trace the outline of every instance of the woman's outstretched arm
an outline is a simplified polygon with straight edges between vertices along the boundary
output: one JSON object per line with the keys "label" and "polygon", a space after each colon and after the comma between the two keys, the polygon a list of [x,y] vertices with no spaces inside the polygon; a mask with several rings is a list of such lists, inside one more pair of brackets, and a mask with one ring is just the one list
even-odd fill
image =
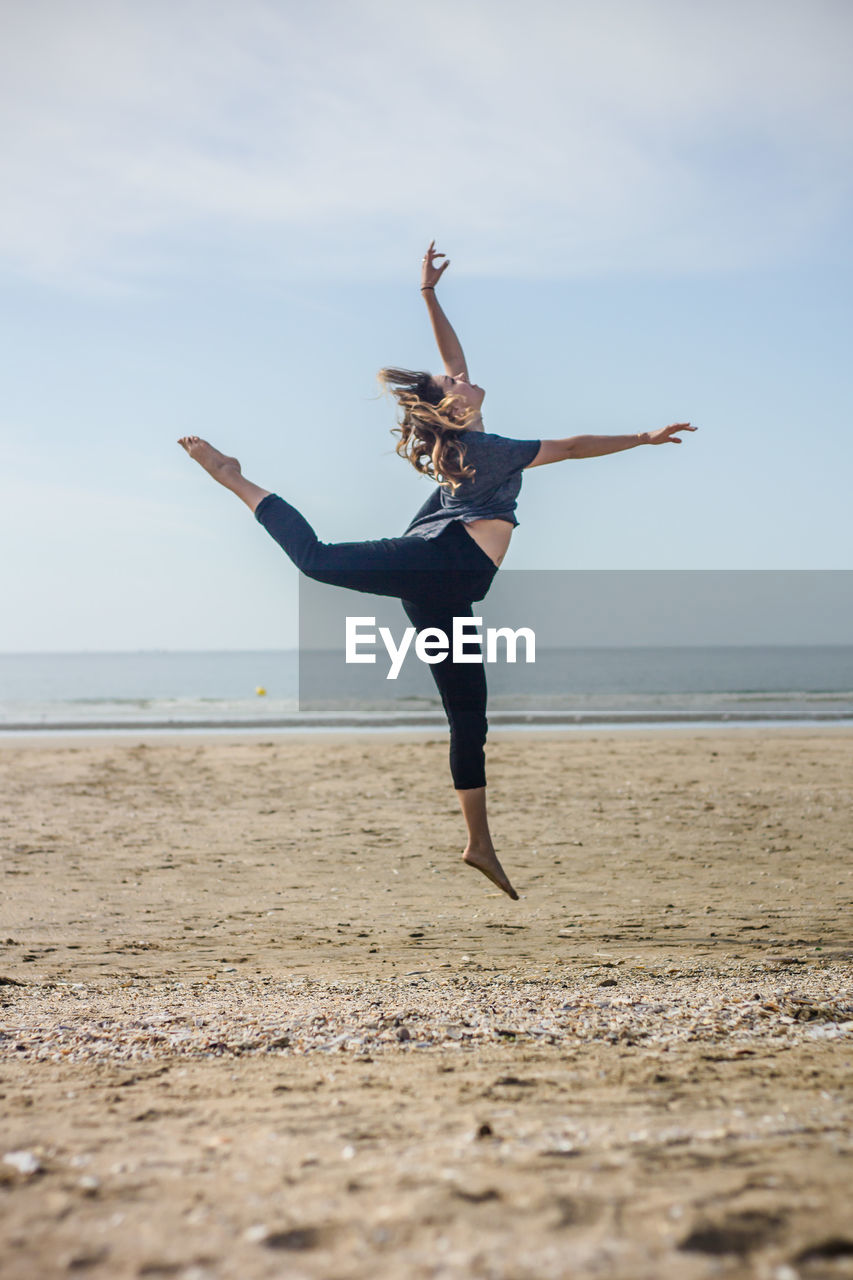
{"label": "woman's outstretched arm", "polygon": [[[443,273],[449,265],[449,261],[444,254],[435,252],[433,239],[422,261],[421,282],[421,292],[426,304],[440,356],[447,374],[455,377],[462,376],[468,381],[468,372],[463,350],[456,334],[437,299],[435,288]],[[446,259],[438,268],[435,263],[440,258]]]}
{"label": "woman's outstretched arm", "polygon": [[543,440],[539,451],[528,467],[539,466],[570,459],[579,459],[603,456],[647,444],[682,443],[677,432],[698,430],[689,423],[678,423],[652,431],[639,432],[628,435],[608,436],[582,435],[556,440]]}

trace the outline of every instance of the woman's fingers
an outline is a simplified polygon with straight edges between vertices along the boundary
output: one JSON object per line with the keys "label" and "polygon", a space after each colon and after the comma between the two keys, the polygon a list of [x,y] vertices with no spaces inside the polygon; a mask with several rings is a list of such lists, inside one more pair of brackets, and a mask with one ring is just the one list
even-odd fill
{"label": "woman's fingers", "polygon": [[672,424],[649,433],[649,440],[651,444],[674,443],[679,444],[683,442],[675,433],[682,431],[697,431],[696,427],[689,422],[683,423]]}
{"label": "woman's fingers", "polygon": [[421,288],[434,289],[444,272],[450,264],[450,260],[445,254],[435,250],[435,241],[432,239],[422,260],[421,269]]}

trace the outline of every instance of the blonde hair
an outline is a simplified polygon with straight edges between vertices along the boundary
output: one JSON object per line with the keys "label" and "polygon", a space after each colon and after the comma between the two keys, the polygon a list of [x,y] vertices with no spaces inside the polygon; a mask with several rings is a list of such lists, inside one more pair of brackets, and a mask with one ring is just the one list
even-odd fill
{"label": "blonde hair", "polygon": [[420,472],[456,491],[463,480],[475,475],[475,468],[464,464],[464,443],[460,438],[477,412],[464,404],[459,397],[445,394],[430,373],[397,368],[383,368],[378,375],[379,383],[395,397],[401,414],[391,434],[401,434],[395,452],[407,459]]}

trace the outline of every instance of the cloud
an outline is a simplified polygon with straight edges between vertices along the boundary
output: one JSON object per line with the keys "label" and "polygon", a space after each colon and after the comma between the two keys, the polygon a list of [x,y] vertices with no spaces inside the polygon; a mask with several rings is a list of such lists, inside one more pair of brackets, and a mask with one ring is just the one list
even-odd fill
{"label": "cloud", "polygon": [[225,270],[293,276],[384,274],[432,233],[451,238],[458,261],[475,274],[555,276],[614,270],[690,271],[735,268],[815,257],[849,218],[853,98],[848,62],[853,12],[845,0],[724,0],[702,6],[667,0],[533,0],[522,9],[512,0],[415,0],[404,7],[385,0],[321,0],[311,5],[260,0],[225,6],[196,1],[33,0],[5,10],[0,57],[0,145],[6,193],[0,215],[0,257],[8,272],[50,280],[115,282],[207,267],[215,255]]}

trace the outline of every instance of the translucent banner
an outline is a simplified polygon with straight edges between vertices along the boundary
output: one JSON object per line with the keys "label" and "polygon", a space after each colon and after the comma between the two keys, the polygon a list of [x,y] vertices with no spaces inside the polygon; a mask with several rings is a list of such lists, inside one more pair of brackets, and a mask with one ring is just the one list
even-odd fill
{"label": "translucent banner", "polygon": [[326,586],[302,577],[300,592],[299,710],[323,716],[411,724],[439,722],[443,716],[431,669],[438,661],[483,661],[488,685],[490,723],[628,722],[658,720],[820,720],[853,718],[853,571],[512,571],[499,572],[486,599],[473,605],[473,617],[461,613],[455,622],[422,634],[413,627],[398,600]]}

